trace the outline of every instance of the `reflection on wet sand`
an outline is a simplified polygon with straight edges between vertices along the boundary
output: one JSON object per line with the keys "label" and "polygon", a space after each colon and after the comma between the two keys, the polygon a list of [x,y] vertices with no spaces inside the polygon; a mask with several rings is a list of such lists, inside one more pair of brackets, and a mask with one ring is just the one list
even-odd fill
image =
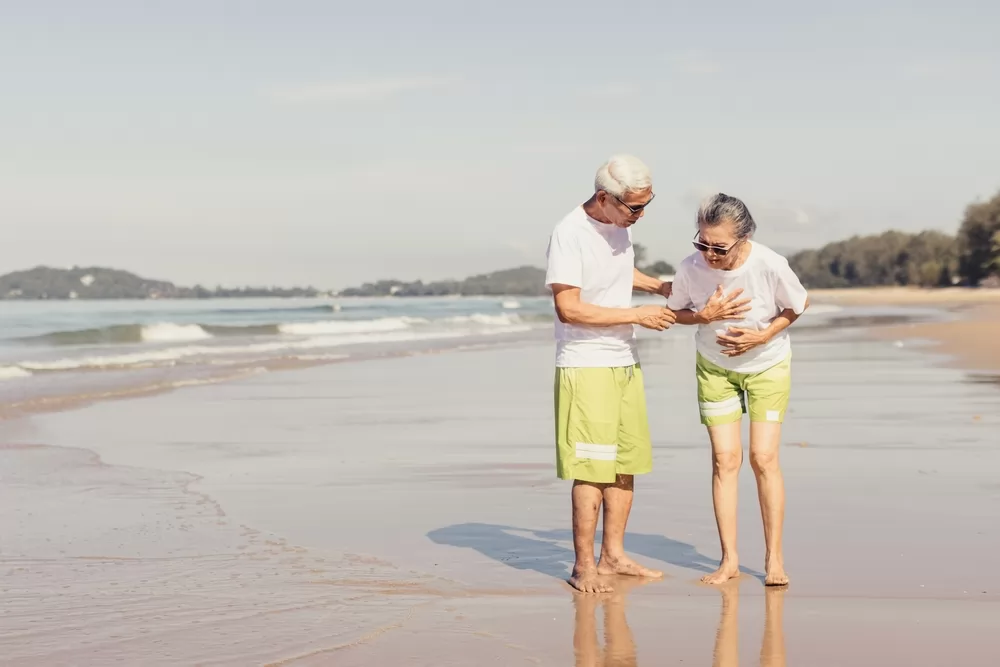
{"label": "reflection on wet sand", "polygon": [[[627,592],[648,582],[647,580],[620,577],[614,581],[615,592],[607,594],[574,594],[575,615],[574,638],[574,650],[577,667],[625,667],[637,665],[636,648],[633,636],[627,622],[625,610]],[[603,651],[598,640],[597,619],[597,606],[603,607],[604,645]]]}
{"label": "reflection on wet sand", "polygon": [[[713,667],[737,667],[739,663],[738,620],[739,594],[739,579],[728,582],[720,587],[721,599],[721,613],[713,657]],[[760,667],[784,667],[786,663],[783,629],[783,606],[786,588],[765,587],[765,620],[760,652]]]}

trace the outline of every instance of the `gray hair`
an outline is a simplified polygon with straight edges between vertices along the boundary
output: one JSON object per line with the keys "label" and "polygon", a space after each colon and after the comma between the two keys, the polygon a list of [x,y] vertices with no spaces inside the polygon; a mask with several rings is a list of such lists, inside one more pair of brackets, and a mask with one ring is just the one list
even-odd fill
{"label": "gray hair", "polygon": [[722,193],[718,193],[705,199],[699,208],[697,220],[699,226],[704,225],[711,227],[717,226],[727,221],[731,221],[735,227],[737,237],[741,239],[751,237],[756,230],[757,225],[745,203],[739,199]]}
{"label": "gray hair", "polygon": [[628,192],[636,192],[645,190],[650,188],[652,184],[650,170],[642,161],[631,155],[614,155],[598,169],[595,179],[595,192],[604,191],[616,197],[621,198]]}

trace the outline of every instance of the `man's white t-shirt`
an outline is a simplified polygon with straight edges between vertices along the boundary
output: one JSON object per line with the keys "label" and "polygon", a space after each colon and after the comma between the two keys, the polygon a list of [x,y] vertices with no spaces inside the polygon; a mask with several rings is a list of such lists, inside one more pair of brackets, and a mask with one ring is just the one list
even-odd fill
{"label": "man's white t-shirt", "polygon": [[719,321],[697,326],[696,345],[698,352],[709,361],[728,370],[744,373],[756,373],[767,369],[784,360],[791,350],[787,328],[767,343],[734,357],[722,355],[723,348],[715,339],[732,327],[754,330],[764,330],[787,307],[799,315],[806,309],[807,293],[786,259],[766,246],[748,241],[751,245],[750,253],[743,265],[732,271],[715,269],[708,265],[699,251],[689,256],[681,264],[675,276],[667,306],[674,311],[688,309],[699,311],[704,307],[720,284],[726,296],[740,287],[744,291],[737,299],[751,298],[751,310],[745,313],[743,319]]}
{"label": "man's white t-shirt", "polygon": [[[630,229],[600,222],[588,216],[580,205],[556,225],[550,239],[547,251],[546,287],[563,284],[580,288],[582,302],[604,307],[617,308],[631,308],[634,274],[634,255]],[[600,327],[561,323],[557,318],[555,325],[556,367],[613,367],[628,366],[638,363],[634,328],[631,324]]]}

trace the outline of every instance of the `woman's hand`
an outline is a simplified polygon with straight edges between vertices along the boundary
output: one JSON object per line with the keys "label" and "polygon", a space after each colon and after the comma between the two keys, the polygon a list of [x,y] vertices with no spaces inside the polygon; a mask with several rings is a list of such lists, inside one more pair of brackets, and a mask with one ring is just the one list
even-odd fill
{"label": "woman's hand", "polygon": [[732,357],[738,356],[754,348],[764,344],[770,340],[771,336],[770,332],[766,330],[761,331],[741,328],[730,327],[725,334],[721,334],[717,336],[717,343],[724,348],[722,353],[727,356]]}
{"label": "woman's hand", "polygon": [[751,299],[736,300],[743,293],[742,289],[734,290],[729,296],[725,295],[720,284],[714,293],[709,299],[704,308],[698,312],[698,319],[703,323],[733,319],[741,319],[742,315],[751,309],[749,305]]}

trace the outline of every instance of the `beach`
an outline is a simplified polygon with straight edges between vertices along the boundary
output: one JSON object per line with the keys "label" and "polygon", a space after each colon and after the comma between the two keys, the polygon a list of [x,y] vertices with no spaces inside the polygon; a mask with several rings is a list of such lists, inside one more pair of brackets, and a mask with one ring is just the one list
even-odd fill
{"label": "beach", "polygon": [[505,319],[478,338],[371,349],[340,344],[337,359],[299,359],[295,369],[264,365],[263,371],[134,397],[14,414],[0,421],[0,583],[0,664],[23,665],[525,665],[670,664],[763,665],[993,665],[999,645],[1000,581],[994,555],[1000,546],[1000,389],[982,381],[992,343],[978,332],[997,326],[996,304],[855,293],[853,303],[837,293],[815,295],[816,312],[793,327],[794,384],[781,455],[786,484],[785,559],[792,582],[786,591],[762,585],[763,540],[752,472],[744,465],[740,485],[740,579],[719,589],[697,583],[718,561],[719,549],[711,506],[709,449],[694,401],[693,331],[639,332],[654,444],[654,472],[639,478],[625,546],[637,559],[666,571],[662,582],[618,581],[615,595],[575,595],[564,581],[572,564],[568,484],[554,477],[551,328]]}

